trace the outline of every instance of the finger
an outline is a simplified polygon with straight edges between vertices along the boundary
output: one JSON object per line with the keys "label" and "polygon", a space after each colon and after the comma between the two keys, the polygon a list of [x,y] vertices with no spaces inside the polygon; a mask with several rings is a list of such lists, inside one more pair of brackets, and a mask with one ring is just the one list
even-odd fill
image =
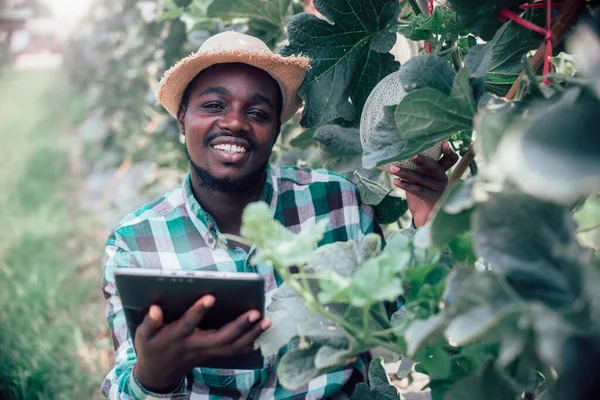
{"label": "finger", "polygon": [[206,295],[201,298],[189,308],[186,312],[174,325],[173,330],[173,334],[175,338],[185,338],[194,332],[206,314],[209,309],[213,306],[215,299],[212,295]]}
{"label": "finger", "polygon": [[448,142],[444,142],[442,149],[444,156],[438,162],[444,171],[446,171],[452,167],[458,161],[459,157],[451,148]]}
{"label": "finger", "polygon": [[394,179],[394,184],[407,192],[432,203],[434,203],[441,197],[441,192],[434,191],[426,188],[422,186],[399,180],[400,179]]}
{"label": "finger", "polygon": [[261,315],[257,310],[252,310],[246,313],[214,332],[214,345],[219,346],[231,343],[247,332],[251,325],[252,325],[260,319]]}
{"label": "finger", "polygon": [[163,315],[162,311],[160,307],[156,305],[152,305],[141,323],[136,330],[136,341],[139,339],[146,341],[150,339],[159,330],[162,325],[163,319]]}
{"label": "finger", "polygon": [[411,159],[415,164],[421,168],[423,174],[430,176],[435,179],[443,181],[447,178],[445,172],[438,162],[428,157],[421,155],[416,156]]}
{"label": "finger", "polygon": [[243,349],[248,347],[252,348],[255,340],[267,329],[271,326],[271,321],[267,319],[263,319],[260,323],[256,323],[249,331],[237,339],[230,347],[237,353],[238,353]]}
{"label": "finger", "polygon": [[439,181],[430,177],[415,171],[399,168],[397,173],[393,174],[399,177],[403,181],[414,184],[418,185],[423,186],[434,191],[442,192],[445,188],[447,183],[447,178],[443,181]]}

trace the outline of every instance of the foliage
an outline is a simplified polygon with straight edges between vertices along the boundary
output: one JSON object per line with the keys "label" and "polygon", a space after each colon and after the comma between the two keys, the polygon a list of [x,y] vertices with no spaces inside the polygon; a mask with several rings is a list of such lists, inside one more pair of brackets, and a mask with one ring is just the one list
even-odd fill
{"label": "foliage", "polygon": [[340,119],[357,124],[367,97],[371,91],[380,80],[397,69],[398,64],[388,52],[394,44],[396,36],[389,32],[390,25],[396,21],[399,13],[399,6],[397,0],[314,0],[314,6],[327,20],[305,13],[296,15],[288,24],[289,44],[281,51],[283,55],[302,54],[311,58],[311,69],[298,93],[306,103],[301,125],[310,127]]}
{"label": "foliage", "polygon": [[[242,234],[261,249],[254,262],[271,263],[285,280],[268,310],[274,326],[258,340],[264,354],[275,354],[292,340],[300,344],[282,358],[278,371],[281,384],[292,389],[378,345],[415,362],[415,370],[429,375],[433,399],[514,399],[526,393],[528,398],[591,399],[598,390],[595,367],[600,359],[600,262],[597,256],[599,168],[598,126],[600,45],[593,33],[576,31],[567,50],[577,61],[566,75],[555,74],[544,78],[530,66],[529,52],[538,48],[545,38],[511,21],[499,21],[500,12],[506,8],[543,27],[546,10],[520,10],[523,1],[450,0],[427,15],[407,9],[410,3],[391,0],[314,0],[315,14],[304,14],[299,1],[204,0],[160,1],[161,17],[146,20],[130,0],[111,0],[108,13],[97,13],[72,47],[73,79],[88,93],[98,92],[91,104],[101,104],[109,135],[102,141],[103,150],[118,148],[121,158],[155,159],[166,168],[186,168],[174,121],[154,105],[150,94],[159,76],[178,58],[197,49],[208,36],[228,28],[257,35],[283,54],[304,54],[312,58],[312,67],[299,93],[306,103],[302,114],[282,129],[273,160],[331,169],[355,180],[365,203],[375,206],[378,222],[391,223],[406,211],[406,202],[396,194],[376,167],[412,157],[444,139],[458,152],[473,145],[478,152],[479,174],[455,182],[444,194],[427,225],[416,231],[403,229],[387,238],[384,250],[377,235],[368,235],[360,246],[352,242],[319,246],[324,226],[320,223],[296,236],[274,221],[263,205],[253,205],[245,211]],[[364,147],[360,144],[359,121],[367,96],[382,78],[399,69],[407,95],[397,104],[389,106]],[[423,52],[400,66],[389,52],[398,33],[414,40],[424,40],[431,54]],[[370,388],[359,385],[353,398],[398,398],[383,378],[372,378]],[[384,305],[399,298],[404,305],[389,319]],[[503,98],[525,68],[515,99]],[[589,2],[587,20],[597,24],[598,4]],[[372,367],[373,374],[382,374],[377,362]],[[411,375],[404,362],[402,375]]]}
{"label": "foliage", "polygon": [[[418,55],[399,68],[407,94],[397,105],[389,106],[363,150],[363,167],[370,168],[413,156],[443,139],[465,147],[473,141],[482,164],[478,174],[454,183],[441,198],[430,221],[417,231],[403,230],[389,236],[383,250],[378,235],[368,235],[360,246],[352,242],[327,244],[308,251],[309,244],[319,243],[323,227],[320,223],[294,237],[270,217],[266,205],[250,205],[244,213],[242,234],[261,249],[255,261],[271,263],[285,280],[268,311],[273,320],[273,332],[263,335],[258,343],[265,354],[273,354],[291,340],[300,340],[300,348],[282,359],[277,375],[291,389],[377,345],[412,359],[416,370],[429,375],[433,399],[468,399],[561,398],[584,399],[594,397],[598,389],[594,366],[600,359],[600,319],[599,308],[600,262],[595,245],[577,233],[598,229],[599,149],[596,132],[600,104],[596,82],[600,57],[600,39],[582,27],[570,41],[570,49],[580,50],[583,36],[590,45],[585,56],[574,52],[581,69],[574,77],[554,74],[546,84],[528,64],[526,54],[542,40],[512,22],[496,22],[502,8],[516,9],[520,2],[480,2],[449,0],[450,10],[441,10],[430,17],[421,15],[385,28],[431,42],[434,55]],[[303,91],[307,112],[301,122],[309,126],[327,124],[327,131],[354,137],[352,111],[361,107],[359,97],[349,99],[344,87],[355,87],[355,70],[345,69],[346,86],[323,74],[323,82],[307,78]],[[294,30],[302,40],[289,37],[294,54],[316,51],[306,38],[318,36],[319,29],[336,29],[341,20],[320,2],[314,5],[331,21],[316,21],[310,16],[296,16]],[[390,193],[384,186],[357,176],[363,200],[377,206]],[[342,66],[335,42],[320,45],[314,67]],[[498,98],[513,84],[524,64],[527,71],[515,99]],[[327,153],[345,155],[348,143],[336,137],[325,144]],[[388,321],[383,304],[400,298],[404,304]],[[442,54],[454,42],[466,44],[464,51]],[[379,71],[380,59],[375,59],[365,71]],[[526,11],[522,17],[535,21],[540,12]],[[337,10],[356,5],[350,0],[337,3]],[[476,36],[489,41],[478,45],[467,38]],[[327,96],[334,88],[345,94],[340,98]],[[271,240],[266,244],[262,235],[268,233]],[[355,44],[360,45],[365,37],[356,37]],[[298,273],[288,271],[291,265],[298,267]]]}

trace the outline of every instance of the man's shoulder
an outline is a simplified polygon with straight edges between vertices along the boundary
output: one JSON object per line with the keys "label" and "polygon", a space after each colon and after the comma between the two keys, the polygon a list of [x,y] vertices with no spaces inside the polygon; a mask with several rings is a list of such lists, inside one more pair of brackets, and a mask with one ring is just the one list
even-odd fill
{"label": "man's shoulder", "polygon": [[158,197],[126,215],[117,225],[113,230],[113,234],[128,229],[133,226],[151,221],[165,221],[171,218],[174,213],[180,212],[185,203],[182,188],[179,187]]}
{"label": "man's shoulder", "polygon": [[358,190],[356,184],[340,174],[323,169],[302,168],[291,166],[271,166],[280,182],[290,182],[297,186],[307,186],[317,184],[329,184],[329,183],[338,185],[343,189]]}

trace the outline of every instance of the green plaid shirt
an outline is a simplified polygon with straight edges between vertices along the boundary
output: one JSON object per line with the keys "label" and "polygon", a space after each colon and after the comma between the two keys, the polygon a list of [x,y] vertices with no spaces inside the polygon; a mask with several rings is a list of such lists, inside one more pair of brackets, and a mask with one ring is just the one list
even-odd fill
{"label": "green plaid shirt", "polygon": [[[233,399],[237,400],[254,399],[264,400],[345,398],[344,392],[351,392],[355,383],[364,380],[367,359],[360,357],[354,362],[315,379],[296,391],[289,391],[279,385],[276,373],[277,361],[287,349],[282,350],[277,357],[265,358],[263,369],[250,371],[197,368],[193,370],[194,384],[184,379],[176,391],[165,396],[146,391],[137,381],[132,372],[137,360],[131,337],[128,332],[120,298],[115,286],[114,272],[119,268],[144,268],[174,270],[208,270],[230,272],[257,272],[265,279],[265,295],[268,304],[273,293],[282,282],[280,276],[268,265],[252,266],[248,264],[248,253],[240,248],[230,247],[212,217],[204,212],[192,193],[189,173],[182,186],[127,216],[116,228],[107,241],[106,248],[107,257],[102,287],[107,303],[107,317],[115,347],[115,366],[107,376],[102,386],[102,393],[111,399]],[[361,204],[357,187],[342,176],[322,170],[299,169],[292,167],[269,166],[261,200],[270,205],[275,219],[294,232],[312,226],[319,220],[325,219],[331,222],[321,244],[351,240],[361,242],[365,234],[375,231],[372,208]]]}

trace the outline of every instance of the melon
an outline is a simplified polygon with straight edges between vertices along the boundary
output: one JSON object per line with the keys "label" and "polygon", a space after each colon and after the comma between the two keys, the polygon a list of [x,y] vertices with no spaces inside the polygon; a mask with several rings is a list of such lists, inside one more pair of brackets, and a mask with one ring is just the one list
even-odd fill
{"label": "melon", "polygon": [[[369,139],[373,130],[376,125],[383,117],[383,108],[387,106],[399,104],[407,93],[400,79],[400,71],[396,71],[382,79],[370,94],[366,101],[361,117],[360,126],[360,137],[363,148]],[[441,158],[443,141],[440,141],[430,148],[421,153],[424,156],[428,157],[437,161]],[[401,168],[417,171],[421,169],[410,160],[404,160],[378,167],[382,170],[388,172],[391,164],[395,165]]]}

